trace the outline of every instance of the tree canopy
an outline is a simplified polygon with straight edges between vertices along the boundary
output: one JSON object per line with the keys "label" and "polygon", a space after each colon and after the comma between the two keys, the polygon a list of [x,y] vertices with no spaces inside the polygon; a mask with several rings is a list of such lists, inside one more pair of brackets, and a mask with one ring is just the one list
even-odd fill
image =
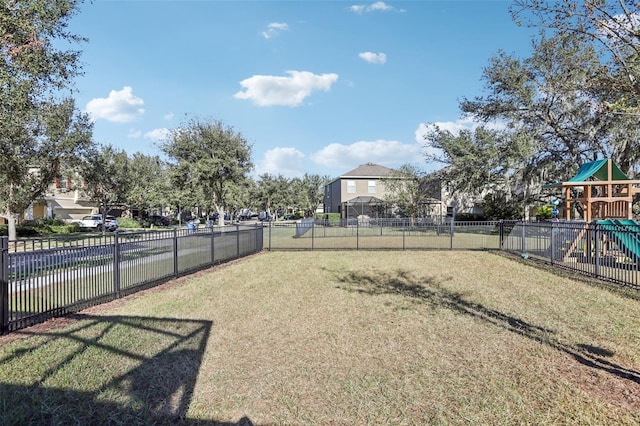
{"label": "tree canopy", "polygon": [[440,173],[452,189],[472,191],[483,199],[490,190],[502,201],[519,205],[534,202],[541,197],[542,184],[567,179],[575,173],[581,164],[600,158],[612,158],[628,175],[640,161],[640,119],[637,88],[629,82],[636,80],[633,54],[638,50],[637,6],[628,2],[551,2],[531,0],[518,0],[512,7],[514,19],[526,25],[539,26],[541,34],[532,42],[532,55],[524,58],[500,51],[490,59],[481,76],[485,84],[484,94],[471,99],[464,97],[460,103],[461,112],[476,119],[479,127],[455,134],[433,127],[426,138],[428,146],[440,149],[428,159],[440,161],[447,167]]}
{"label": "tree canopy", "polygon": [[241,133],[237,132],[231,127],[218,120],[205,121],[197,119],[193,119],[183,126],[172,131],[168,140],[163,144],[162,149],[172,160],[174,182],[194,193],[194,202],[202,201],[204,207],[214,208],[218,212],[219,224],[223,224],[225,209],[228,204],[233,198],[238,196],[239,184],[246,179],[253,166],[251,159],[251,146]]}
{"label": "tree canopy", "polygon": [[127,154],[123,150],[119,150],[111,145],[104,145],[97,148],[92,148],[84,160],[80,165],[79,172],[81,179],[81,191],[85,193],[90,199],[98,203],[103,217],[107,214],[109,206],[117,202],[124,202],[130,184],[129,161]]}
{"label": "tree canopy", "polygon": [[87,117],[77,112],[68,95],[73,80],[80,72],[79,51],[69,48],[83,39],[67,31],[68,22],[76,12],[80,1],[70,0],[6,0],[0,4],[0,126],[0,214],[9,221],[9,239],[15,239],[15,216],[45,193],[48,186],[60,172],[66,161],[71,161],[90,144],[92,126]]}

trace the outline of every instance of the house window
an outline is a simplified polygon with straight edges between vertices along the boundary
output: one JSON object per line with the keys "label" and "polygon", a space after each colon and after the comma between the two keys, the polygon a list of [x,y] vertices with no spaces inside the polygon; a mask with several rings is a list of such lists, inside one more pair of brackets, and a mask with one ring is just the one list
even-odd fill
{"label": "house window", "polygon": [[369,180],[368,183],[368,193],[371,194],[375,194],[376,192],[376,181],[374,180]]}
{"label": "house window", "polygon": [[58,189],[70,189],[72,186],[72,182],[70,177],[62,176],[64,177],[56,177],[55,180],[55,188]]}
{"label": "house window", "polygon": [[355,180],[348,180],[347,183],[347,193],[356,193],[356,187]]}

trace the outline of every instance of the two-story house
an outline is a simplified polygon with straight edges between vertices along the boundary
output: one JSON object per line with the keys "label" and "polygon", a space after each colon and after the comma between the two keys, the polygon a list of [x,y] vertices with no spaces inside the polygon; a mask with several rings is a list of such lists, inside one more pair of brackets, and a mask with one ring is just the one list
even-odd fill
{"label": "two-story house", "polygon": [[24,213],[24,219],[31,220],[37,218],[49,218],[54,217],[59,218],[68,222],[73,222],[82,218],[83,216],[98,213],[97,203],[82,196],[81,191],[74,187],[72,178],[64,176],[56,179],[50,185],[46,195],[39,201],[33,203]]}
{"label": "two-story house", "polygon": [[[341,219],[353,219],[363,216],[367,216],[371,218],[394,217],[396,213],[393,206],[386,202],[388,195],[385,188],[384,181],[396,177],[396,171],[387,167],[371,163],[366,163],[338,177],[325,186],[324,213],[340,213]],[[450,194],[442,185],[439,178],[435,177],[425,185],[424,199],[421,200],[422,210],[421,216],[438,222],[444,221],[447,216],[452,216],[453,210],[460,211],[474,211],[475,203],[460,194]]]}
{"label": "two-story house", "polygon": [[372,217],[378,217],[383,216],[389,207],[385,203],[385,190],[383,180],[391,177],[396,173],[392,169],[372,163],[366,163],[338,177],[325,186],[324,213],[340,213],[343,219],[364,215]]}

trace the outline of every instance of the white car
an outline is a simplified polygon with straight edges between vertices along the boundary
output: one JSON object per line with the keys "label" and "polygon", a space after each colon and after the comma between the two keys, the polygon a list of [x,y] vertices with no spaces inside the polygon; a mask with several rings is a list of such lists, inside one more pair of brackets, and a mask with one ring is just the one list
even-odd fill
{"label": "white car", "polygon": [[[94,230],[98,231],[102,231],[103,227],[102,216],[100,215],[89,215],[82,218],[78,223],[81,228]],[[115,231],[118,227],[118,222],[116,218],[112,216],[108,215],[105,218],[105,223],[104,228],[109,231]]]}

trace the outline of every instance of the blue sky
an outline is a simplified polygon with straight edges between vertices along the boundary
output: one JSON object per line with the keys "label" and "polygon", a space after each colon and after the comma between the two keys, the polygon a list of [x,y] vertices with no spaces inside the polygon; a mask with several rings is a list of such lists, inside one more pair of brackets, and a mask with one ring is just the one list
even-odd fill
{"label": "blue sky", "polygon": [[71,31],[90,39],[81,46],[84,75],[75,80],[77,106],[94,117],[94,140],[133,152],[162,155],[158,144],[169,129],[177,128],[192,118],[220,120],[242,134],[252,146],[255,176],[264,173],[294,177],[308,173],[336,177],[368,161],[394,168],[408,162],[430,171],[441,166],[424,162],[422,133],[433,122],[452,130],[472,125],[461,116],[459,99],[483,94],[482,71],[499,49],[524,57],[529,56],[532,31],[515,25],[510,18],[507,1],[345,1],[341,0],[253,1],[141,1],[96,0],[82,4],[80,13],[71,20]]}

